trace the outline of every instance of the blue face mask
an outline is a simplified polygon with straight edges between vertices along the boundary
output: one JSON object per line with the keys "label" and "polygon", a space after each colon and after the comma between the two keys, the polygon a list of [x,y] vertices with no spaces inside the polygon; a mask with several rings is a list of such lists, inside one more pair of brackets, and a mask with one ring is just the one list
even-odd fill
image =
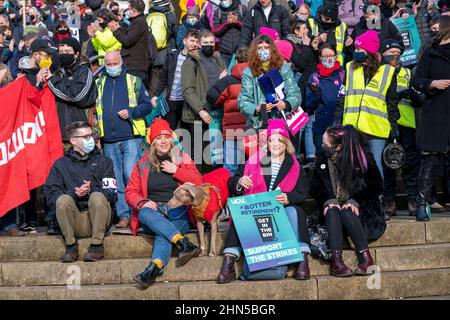
{"label": "blue face mask", "polygon": [[85,0],[81,0],[79,1],[80,5],[81,5],[85,4]]}
{"label": "blue face mask", "polygon": [[365,62],[368,58],[368,56],[364,53],[366,52],[354,52],[353,54],[353,58],[355,62],[361,63]]}
{"label": "blue face mask", "polygon": [[189,26],[194,26],[198,21],[198,19],[194,18],[188,18],[190,19],[186,19],[187,24],[191,25]]}
{"label": "blue face mask", "polygon": [[230,1],[224,0],[226,1],[221,1],[220,5],[221,5],[222,8],[226,9],[230,7],[232,3],[232,1]]}
{"label": "blue face mask", "polygon": [[122,70],[122,66],[117,66],[115,67],[106,67],[106,71],[109,76],[113,77],[117,77],[121,74]]}
{"label": "blue face mask", "polygon": [[270,58],[270,50],[266,49],[260,49],[256,52],[258,52],[258,55],[261,62],[265,62],[269,60]]}
{"label": "blue face mask", "polygon": [[94,150],[95,146],[95,142],[93,138],[91,137],[87,140],[86,140],[82,148],[81,148],[83,152],[85,152],[87,154],[91,153]]}

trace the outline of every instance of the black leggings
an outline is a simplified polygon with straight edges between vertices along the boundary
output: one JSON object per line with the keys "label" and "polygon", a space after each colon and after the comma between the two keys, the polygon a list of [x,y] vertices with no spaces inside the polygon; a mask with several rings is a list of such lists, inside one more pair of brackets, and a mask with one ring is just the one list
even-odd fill
{"label": "black leggings", "polygon": [[328,241],[331,251],[342,250],[344,231],[349,235],[357,250],[360,251],[368,248],[367,238],[359,217],[353,214],[350,209],[341,210],[337,208],[330,208],[327,212],[325,219],[326,228],[328,232]]}
{"label": "black leggings", "polygon": [[[300,207],[294,206],[295,207],[297,211],[299,224],[300,238],[301,242],[303,242],[309,245],[310,243],[309,236],[307,228],[307,224],[306,215],[305,213]],[[225,248],[234,247],[240,247],[241,245],[234,223],[232,223],[229,230],[227,234],[227,238],[225,242]]]}

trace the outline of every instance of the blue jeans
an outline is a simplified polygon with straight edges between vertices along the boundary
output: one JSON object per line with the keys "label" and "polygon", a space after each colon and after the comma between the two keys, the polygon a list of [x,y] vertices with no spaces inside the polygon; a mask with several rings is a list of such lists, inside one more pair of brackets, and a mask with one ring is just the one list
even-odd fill
{"label": "blue jeans", "polygon": [[314,120],[314,115],[309,115],[310,119],[309,120],[304,127],[300,130],[299,135],[299,146],[297,150],[300,150],[301,141],[302,139],[301,138],[304,131],[305,137],[304,136],[305,145],[306,159],[310,159],[315,158],[316,150],[313,140],[313,135],[312,128]]}
{"label": "blue jeans", "polygon": [[155,240],[151,260],[160,259],[164,264],[165,267],[169,261],[171,255],[173,243],[172,242],[172,238],[177,234],[181,234],[183,235],[190,231],[190,227],[188,217],[187,207],[181,206],[168,211],[168,217],[155,210],[148,208],[141,209],[138,217],[139,221],[143,228],[145,233],[151,235],[155,235]]}
{"label": "blue jeans", "polygon": [[386,140],[377,138],[375,139],[371,139],[368,141],[371,151],[373,154],[378,168],[383,179],[384,181],[384,175],[382,163],[382,155],[384,148],[386,144]]}
{"label": "blue jeans", "polygon": [[[306,252],[310,254],[311,252],[309,245],[301,241],[300,238],[299,224],[297,211],[294,207],[288,206],[290,207],[285,207],[285,211],[290,223],[297,240],[300,248],[300,252]],[[236,255],[238,260],[239,259],[242,253],[242,248],[240,247],[228,247],[224,249],[224,254],[226,253],[230,253]]]}
{"label": "blue jeans", "polygon": [[132,210],[126,202],[124,192],[125,194],[125,188],[129,181],[131,173],[136,163],[142,155],[142,138],[138,138],[112,143],[104,143],[104,150],[105,156],[109,157],[113,162],[114,170],[117,182],[118,200],[116,204],[116,212],[118,217],[130,220],[132,214]]}
{"label": "blue jeans", "polygon": [[0,228],[0,230],[3,228],[3,231],[6,232],[13,228],[17,228],[16,219],[16,209],[12,209],[0,218],[0,225],[2,228]]}
{"label": "blue jeans", "polygon": [[244,164],[244,152],[242,148],[239,148],[239,145],[242,144],[242,140],[224,140],[224,168],[228,170],[232,177],[238,168],[239,164]]}

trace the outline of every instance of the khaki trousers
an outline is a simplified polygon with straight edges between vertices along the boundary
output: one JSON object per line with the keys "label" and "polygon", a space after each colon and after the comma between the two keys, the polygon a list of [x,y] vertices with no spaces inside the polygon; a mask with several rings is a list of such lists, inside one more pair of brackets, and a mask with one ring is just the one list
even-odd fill
{"label": "khaki trousers", "polygon": [[94,192],[89,196],[88,205],[88,210],[80,212],[78,209],[74,200],[70,195],[63,195],[58,198],[56,202],[56,214],[57,220],[67,245],[72,245],[76,243],[76,238],[85,238],[92,237],[91,244],[97,245],[102,244],[105,234],[107,228],[110,224],[111,220],[111,207],[105,196],[99,192]]}

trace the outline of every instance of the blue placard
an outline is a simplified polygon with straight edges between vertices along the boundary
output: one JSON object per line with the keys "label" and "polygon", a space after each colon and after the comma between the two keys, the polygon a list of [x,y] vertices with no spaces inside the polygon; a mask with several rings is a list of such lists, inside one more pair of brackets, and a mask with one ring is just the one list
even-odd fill
{"label": "blue placard", "polygon": [[408,19],[398,18],[391,20],[396,27],[402,36],[405,48],[404,52],[400,58],[402,66],[406,66],[417,63],[417,56],[420,50],[421,46],[421,41],[419,32],[413,15],[409,15]]}
{"label": "blue placard", "polygon": [[277,195],[281,194],[281,190],[274,191],[239,197],[229,198],[228,203],[233,221],[237,231],[244,253],[247,263],[251,272],[302,261],[303,260],[298,243],[283,206],[275,199]]}

